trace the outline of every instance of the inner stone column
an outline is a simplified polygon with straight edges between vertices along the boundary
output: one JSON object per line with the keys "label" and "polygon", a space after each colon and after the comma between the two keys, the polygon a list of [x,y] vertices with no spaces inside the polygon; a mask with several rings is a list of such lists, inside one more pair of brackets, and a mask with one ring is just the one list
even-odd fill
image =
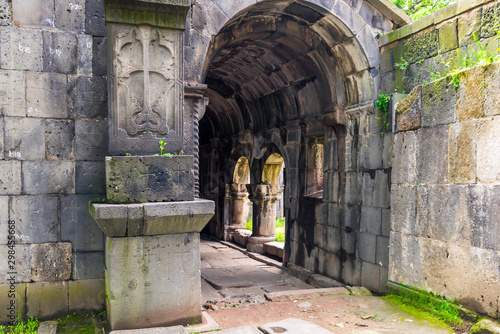
{"label": "inner stone column", "polygon": [[260,253],[265,253],[263,244],[274,240],[276,236],[276,206],[281,197],[284,187],[278,185],[258,184],[256,185],[247,185],[250,195],[249,197],[253,204],[253,220],[252,235],[249,239],[247,246],[248,251]]}
{"label": "inner stone column", "polygon": [[227,228],[227,233],[228,235],[227,240],[232,241],[234,232],[238,229],[243,229],[248,219],[250,206],[249,203],[249,194],[245,184],[233,183],[229,185],[228,193],[228,197],[230,202],[230,211],[229,218],[230,216],[229,224]]}

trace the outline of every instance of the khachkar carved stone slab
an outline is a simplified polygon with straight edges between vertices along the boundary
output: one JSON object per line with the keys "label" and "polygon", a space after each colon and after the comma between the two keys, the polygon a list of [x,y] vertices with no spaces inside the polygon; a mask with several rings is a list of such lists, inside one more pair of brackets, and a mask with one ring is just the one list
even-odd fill
{"label": "khachkar carved stone slab", "polygon": [[108,28],[108,38],[111,42],[110,77],[110,141],[109,150],[112,155],[128,153],[133,154],[153,154],[158,152],[158,143],[160,139],[167,142],[166,151],[173,152],[182,149],[183,140],[183,120],[182,109],[183,97],[182,54],[183,34],[182,30],[154,27],[143,25],[110,24]]}

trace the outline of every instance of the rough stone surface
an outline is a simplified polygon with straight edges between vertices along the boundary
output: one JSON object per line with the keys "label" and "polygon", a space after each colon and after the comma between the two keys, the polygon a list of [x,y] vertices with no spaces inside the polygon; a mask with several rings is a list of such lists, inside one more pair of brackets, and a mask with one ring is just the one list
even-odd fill
{"label": "rough stone surface", "polygon": [[26,93],[27,97],[26,101],[27,115],[33,117],[67,118],[68,114],[67,99],[67,80],[65,75],[54,73],[47,73],[27,72],[26,77]]}
{"label": "rough stone surface", "polygon": [[[201,316],[200,271],[199,234],[195,233],[186,233],[155,236],[150,236],[130,238],[107,238],[106,275],[109,303],[108,314],[112,330],[151,327],[190,323]],[[142,253],[141,258],[135,255],[139,249]],[[162,285],[162,289],[157,288]]]}
{"label": "rough stone surface", "polygon": [[0,161],[0,195],[17,195],[21,194],[22,187],[21,172],[21,162],[17,161]]}
{"label": "rough stone surface", "polygon": [[74,122],[70,120],[51,120],[46,123],[45,132],[46,156],[47,160],[72,160],[74,157],[74,139],[75,129]]}
{"label": "rough stone surface", "polygon": [[457,101],[456,90],[446,77],[437,81],[425,84],[422,87],[422,127],[432,127],[437,125],[448,124],[454,122],[456,117],[455,112]]}
{"label": "rough stone surface", "polygon": [[31,244],[31,257],[32,279],[36,282],[45,282],[69,280],[72,271],[71,268],[72,256],[71,243],[45,243],[43,244]]}
{"label": "rough stone surface", "polygon": [[475,139],[475,122],[468,121],[470,122],[462,122],[451,125],[449,129],[449,139],[448,147],[449,151],[448,158],[448,178],[450,183],[456,183],[460,184],[475,183],[476,179],[476,145],[474,145]]}
{"label": "rough stone surface", "polygon": [[[26,302],[25,304],[26,296],[26,284],[14,284],[14,289],[11,289],[11,284],[0,284],[0,294],[3,296],[7,296],[11,293],[15,294],[14,308],[15,309],[12,315],[10,312],[4,312],[0,313],[0,323],[6,323],[16,320],[18,315],[23,314],[26,310]],[[10,306],[11,298],[0,298],[0,307],[5,310]],[[10,292],[12,290],[15,290],[15,292]]]}
{"label": "rough stone surface", "polygon": [[61,241],[68,241],[72,243],[74,252],[91,251],[102,251],[104,248],[104,235],[89,213],[89,202],[95,200],[104,199],[97,195],[69,195],[61,197]]}
{"label": "rough stone surface", "polygon": [[397,133],[394,138],[392,170],[392,181],[398,183],[416,183],[417,159],[417,151],[418,147],[417,136],[413,130],[409,132],[401,133]]}
{"label": "rough stone surface", "polygon": [[23,236],[22,242],[31,243],[35,243],[58,242],[58,224],[59,226],[58,210],[59,200],[57,196],[38,195],[40,196],[17,196],[12,198],[12,203],[10,209],[10,219],[16,221],[16,230],[19,235]]}
{"label": "rough stone surface", "polygon": [[[27,284],[27,290],[26,297],[29,302],[27,305],[27,317],[36,317],[42,320],[60,316],[68,313],[68,282],[41,282],[39,283],[33,283]],[[50,303],[46,302],[50,299]]]}
{"label": "rough stone surface", "polygon": [[0,70],[0,103],[1,101],[0,111],[1,115],[8,116],[18,116],[22,117],[26,116],[26,106],[25,83],[25,71],[9,70]]}
{"label": "rough stone surface", "polygon": [[487,116],[492,116],[500,114],[500,108],[498,107],[500,104],[500,87],[498,83],[500,80],[500,65],[498,62],[489,65],[485,70],[484,79],[485,87],[484,95],[485,93],[485,102],[484,100],[485,114]]}
{"label": "rough stone surface", "polygon": [[75,120],[75,157],[77,160],[102,161],[107,154],[108,126],[106,121],[94,120]]}
{"label": "rough stone surface", "polygon": [[77,63],[77,49],[78,45],[77,36],[73,34],[43,31],[43,45],[44,49],[43,53],[44,67],[44,71],[48,72],[71,73],[76,73]]}
{"label": "rough stone surface", "polygon": [[444,53],[457,48],[458,44],[457,19],[452,21],[448,22],[439,28],[438,32],[439,42],[439,53]]}
{"label": "rough stone surface", "polygon": [[53,27],[54,23],[53,19],[54,13],[54,2],[49,0],[13,0],[12,2],[13,20],[15,25],[38,27]]}
{"label": "rough stone surface", "polygon": [[73,278],[77,280],[89,279],[93,279],[104,278],[104,254],[101,252],[87,252],[81,253],[76,251],[73,255]]}
{"label": "rough stone surface", "polygon": [[477,177],[479,182],[487,183],[498,182],[500,179],[500,171],[498,167],[500,162],[500,154],[498,150],[500,143],[500,117],[495,117],[493,118],[489,118],[482,120],[477,124],[476,141],[477,146],[476,150],[477,154]]}
{"label": "rough stone surface", "polygon": [[[9,262],[9,250],[13,250],[6,245],[0,245],[0,260],[2,261],[0,264],[0,285],[3,284],[10,283],[11,276],[15,276],[14,283],[29,282],[32,280],[31,266],[31,260],[30,245],[16,244],[14,249],[15,263]],[[9,266],[14,265],[14,270]],[[12,275],[11,272],[15,272],[17,274]],[[16,237],[16,243],[18,239]]]}
{"label": "rough stone surface", "polygon": [[409,40],[407,40],[403,47],[403,58],[411,64],[419,60],[429,58],[438,55],[438,35],[437,30],[432,30],[432,29],[421,33]]}
{"label": "rough stone surface", "polygon": [[457,106],[456,111],[457,115],[457,119],[462,120],[474,119],[484,117],[485,112],[484,109],[484,67],[478,66],[473,69],[459,75],[460,83],[458,90]]}
{"label": "rough stone surface", "polygon": [[397,104],[396,111],[396,132],[412,130],[420,128],[421,124],[422,102],[422,88],[419,86],[410,92],[410,94]]}
{"label": "rough stone surface", "polygon": [[86,34],[97,36],[105,36],[106,34],[105,18],[104,5],[102,1],[94,0],[85,0],[85,30]]}
{"label": "rough stone surface", "polygon": [[81,33],[84,31],[85,22],[86,2],[85,0],[74,0],[69,3],[62,1],[55,1],[55,27],[61,30],[74,32]]}
{"label": "rough stone surface", "polygon": [[69,312],[82,311],[101,311],[104,307],[106,297],[105,286],[105,279],[81,279],[77,281],[70,281],[68,286],[69,300]]}
{"label": "rough stone surface", "polygon": [[174,201],[193,201],[194,195],[193,156],[132,156],[130,157],[106,157],[106,183],[107,199],[109,203],[132,203],[151,202]]}
{"label": "rough stone surface", "polygon": [[445,183],[447,179],[448,134],[448,126],[440,126],[438,127],[421,129],[418,133],[419,146],[417,156],[417,179],[418,183]]}
{"label": "rough stone surface", "polygon": [[[41,31],[6,27],[2,27],[0,30],[1,39],[0,50],[0,64],[2,69],[24,70],[39,71],[43,70],[42,35]],[[32,10],[28,10],[24,13],[30,13]],[[17,0],[17,2],[22,2],[22,0]],[[33,3],[37,1],[29,1]]]}
{"label": "rough stone surface", "polygon": [[97,162],[78,161],[76,164],[76,193],[81,194],[105,194],[106,190],[105,171],[105,166],[104,162],[96,161]]}
{"label": "rough stone surface", "polygon": [[75,166],[73,161],[42,161],[38,162],[24,162],[22,167],[23,185],[23,190],[25,194],[39,195],[46,194],[70,194],[75,192],[75,179],[74,172]]}
{"label": "rough stone surface", "polygon": [[77,76],[75,88],[76,90],[73,108],[73,115],[75,118],[88,119],[105,118],[107,115],[107,92],[106,79],[102,77],[97,77]]}
{"label": "rough stone surface", "polygon": [[5,0],[0,3],[0,26],[7,26],[11,25],[11,12],[10,5],[8,1]]}
{"label": "rough stone surface", "polygon": [[4,119],[5,126],[4,130],[5,136],[5,157],[23,160],[43,160],[45,157],[45,132],[43,119],[37,118],[28,118],[8,117]]}
{"label": "rough stone surface", "polygon": [[56,334],[57,330],[57,325],[59,324],[55,321],[46,321],[41,323],[40,322],[37,332],[37,334]]}

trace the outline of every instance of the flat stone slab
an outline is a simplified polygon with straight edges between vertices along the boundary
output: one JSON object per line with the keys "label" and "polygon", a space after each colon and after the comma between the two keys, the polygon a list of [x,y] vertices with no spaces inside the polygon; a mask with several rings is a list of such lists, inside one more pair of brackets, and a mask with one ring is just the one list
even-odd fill
{"label": "flat stone slab", "polygon": [[181,326],[175,326],[171,327],[163,327],[144,329],[123,330],[119,330],[111,331],[110,334],[188,334],[188,332]]}
{"label": "flat stone slab", "polygon": [[251,326],[242,326],[244,327],[239,327],[235,328],[227,329],[220,331],[216,332],[219,334],[261,334],[263,333],[256,328],[257,327]]}
{"label": "flat stone slab", "polygon": [[175,202],[164,202],[137,204],[104,204],[92,203],[90,207],[90,213],[106,236],[111,237],[132,237],[144,235],[146,236],[157,235],[199,232],[203,229],[213,215],[215,209],[215,205],[213,201],[197,199],[193,201]]}
{"label": "flat stone slab", "polygon": [[57,330],[58,323],[54,321],[48,321],[40,323],[37,333],[38,334],[56,334]]}
{"label": "flat stone slab", "polygon": [[259,329],[265,333],[270,334],[280,333],[293,334],[333,334],[333,332],[329,331],[314,323],[299,319],[293,318],[290,318],[280,321],[266,324],[258,327]]}
{"label": "flat stone slab", "polygon": [[337,287],[335,288],[313,289],[298,290],[294,291],[290,291],[274,292],[265,294],[266,299],[270,301],[277,301],[283,298],[289,298],[295,296],[300,296],[320,294],[335,295],[349,295],[349,291],[345,288],[341,287]]}

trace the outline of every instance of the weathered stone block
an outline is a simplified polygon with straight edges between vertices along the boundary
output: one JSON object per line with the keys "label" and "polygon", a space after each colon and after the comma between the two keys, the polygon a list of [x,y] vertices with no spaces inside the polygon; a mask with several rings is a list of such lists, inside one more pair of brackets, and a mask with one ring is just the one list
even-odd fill
{"label": "weathered stone block", "polygon": [[454,122],[456,117],[455,114],[457,102],[457,94],[455,89],[448,78],[444,78],[437,81],[425,84],[422,87],[422,127],[432,127],[438,125],[448,124]]}
{"label": "weathered stone block", "polygon": [[[427,217],[427,235],[429,238],[451,242],[464,242],[464,238],[467,238],[467,233],[468,225],[466,213],[466,190],[465,186],[453,185],[436,185],[429,187],[427,205]],[[465,240],[466,244],[469,241]]]}
{"label": "weathered stone block", "polygon": [[89,119],[104,118],[107,116],[107,94],[106,79],[103,77],[94,77],[80,76],[76,78],[76,90],[73,108],[74,117],[77,118]]}
{"label": "weathered stone block", "polygon": [[388,267],[389,259],[389,237],[387,237],[377,236],[377,240],[376,259],[376,264],[380,266],[387,267]]}
{"label": "weathered stone block", "polygon": [[[30,251],[30,246],[28,245],[19,244],[19,240],[16,236],[16,243],[13,249],[6,245],[0,245],[0,284],[8,284],[13,275],[15,279],[15,283],[28,282],[32,280],[31,256]],[[14,255],[14,260],[10,261],[9,259],[9,255]],[[9,251],[13,251],[15,254],[9,254]],[[8,297],[5,294],[2,299]]]}
{"label": "weathered stone block", "polygon": [[385,134],[383,140],[383,152],[382,154],[383,164],[382,168],[391,168],[392,166],[393,146],[394,139],[394,135],[392,134]]}
{"label": "weathered stone block", "polygon": [[5,157],[7,158],[23,160],[41,160],[45,158],[45,137],[44,120],[40,119],[30,118],[4,117],[5,127]]}
{"label": "weathered stone block", "polygon": [[106,190],[105,171],[105,166],[104,162],[96,162],[76,161],[76,194],[105,194]]}
{"label": "weathered stone block", "polygon": [[59,1],[55,1],[55,27],[61,30],[68,31],[76,32],[80,33],[84,31],[85,17],[85,0],[72,0],[71,2]]}
{"label": "weathered stone block", "polygon": [[418,145],[416,132],[412,131],[411,132],[397,133],[394,137],[392,169],[392,182],[399,183],[416,183],[417,161],[417,151]]}
{"label": "weathered stone block", "polygon": [[108,73],[107,68],[108,62],[107,41],[107,37],[93,37],[93,45],[92,72],[94,77],[101,76],[107,76]]}
{"label": "weathered stone block", "polygon": [[381,234],[381,217],[382,219],[381,210],[383,209],[364,206],[362,206],[361,209],[360,232],[365,232],[377,235]]}
{"label": "weathered stone block", "polygon": [[[10,322],[16,322],[18,315],[22,316],[26,310],[26,284],[16,284],[12,285],[8,284],[0,284],[0,296],[6,296],[0,299],[0,308],[5,311],[0,313],[0,323],[4,324]],[[14,308],[10,310],[11,300],[14,300]],[[9,294],[13,294],[16,295],[12,298],[8,298]]]}
{"label": "weathered stone block", "polygon": [[27,97],[26,101],[27,113],[28,117],[39,117],[62,118],[67,118],[68,116],[67,96],[68,92],[67,85],[67,79],[65,75],[56,73],[49,73],[27,72],[26,75],[26,93]]}
{"label": "weathered stone block", "polygon": [[314,243],[317,247],[322,248],[324,248],[325,238],[325,226],[321,224],[315,224],[314,227]]}
{"label": "weathered stone block", "polygon": [[128,215],[128,209],[127,205],[113,204],[96,204],[92,203],[89,208],[90,214],[95,221],[106,236],[111,237],[127,237]]}
{"label": "weathered stone block", "polygon": [[10,219],[16,221],[16,233],[23,238],[20,242],[35,243],[58,242],[58,196],[20,196],[12,197],[12,202],[10,210]]}
{"label": "weathered stone block", "polygon": [[25,82],[25,71],[9,70],[0,70],[0,115],[26,117],[26,105]]}
{"label": "weathered stone block", "polygon": [[43,46],[44,50],[43,55],[44,65],[43,70],[47,72],[72,73],[76,73],[77,63],[77,48],[78,44],[76,35],[69,33],[61,33],[57,32],[43,31]]}
{"label": "weathered stone block", "polygon": [[417,136],[419,144],[417,158],[417,177],[418,183],[446,183],[447,179],[448,151],[448,126],[442,126],[420,129]]}
{"label": "weathered stone block", "polygon": [[376,257],[376,236],[371,234],[365,233],[359,233],[357,246],[358,248],[358,256],[361,260],[366,261],[371,263],[375,263]]}
{"label": "weathered stone block", "polygon": [[[178,324],[190,323],[195,319],[199,319],[201,315],[200,273],[199,234],[194,233],[175,234],[129,238],[107,238],[106,275],[108,294],[108,319],[113,330],[163,326]],[[135,255],[140,249],[142,253],[141,258]]]}
{"label": "weathered stone block", "polygon": [[498,26],[500,23],[500,6],[498,3],[494,3],[489,6],[485,6],[482,10],[481,27],[481,38],[490,37],[496,35],[498,30]]}
{"label": "weathered stone block", "polygon": [[375,179],[373,195],[373,206],[378,207],[384,208],[388,208],[390,204],[390,171],[386,170],[376,170],[375,173]]}
{"label": "weathered stone block", "polygon": [[390,209],[382,209],[382,216],[381,235],[384,236],[389,237],[390,232],[391,228],[391,214],[392,210]]}
{"label": "weathered stone block", "polygon": [[500,170],[498,167],[500,163],[500,153],[498,149],[500,142],[500,117],[494,117],[479,121],[477,124],[476,134],[477,166],[477,178],[479,182],[489,183],[498,182],[500,179]]}
{"label": "weathered stone block", "polygon": [[477,247],[496,250],[500,249],[499,235],[500,237],[500,230],[498,227],[498,212],[499,208],[498,197],[500,193],[500,188],[496,186],[470,185],[467,190],[466,205],[468,209],[468,221],[470,225],[470,240],[468,240],[473,247]]}
{"label": "weathered stone block", "polygon": [[396,105],[396,132],[412,130],[420,128],[421,124],[422,94],[422,90],[421,86],[418,86],[410,92],[411,93],[398,103]]}
{"label": "weathered stone block", "polygon": [[500,114],[500,85],[498,84],[500,81],[500,63],[496,62],[485,67],[484,79],[485,87],[485,92],[484,90],[485,98],[484,104],[485,112],[485,116],[492,116]]}
{"label": "weathered stone block", "polygon": [[437,30],[430,29],[418,34],[413,37],[405,42],[403,46],[403,58],[410,63],[410,64],[422,59],[426,59],[438,55],[438,35]]}
{"label": "weathered stone block", "polygon": [[92,75],[93,46],[93,40],[92,36],[86,35],[79,35],[77,36],[78,40],[78,56],[77,73],[80,75]]}
{"label": "weathered stone block", "polygon": [[21,162],[17,161],[0,161],[0,195],[17,195],[21,194],[22,189],[21,170]]}
{"label": "weathered stone block", "polygon": [[27,317],[36,317],[41,320],[57,317],[68,313],[68,282],[64,281],[65,282],[47,282],[31,283],[27,284],[27,290],[26,297],[29,302],[27,305]]}
{"label": "weathered stone block", "polygon": [[409,234],[413,234],[414,233],[416,218],[416,207],[417,203],[416,192],[416,187],[413,185],[403,185],[393,184],[392,187],[391,206],[392,210],[391,221],[391,231],[398,232]]}
{"label": "weathered stone block", "polygon": [[[10,4],[11,3],[6,0],[4,0],[0,2],[0,26],[10,26],[11,24],[11,11]],[[0,317],[0,322],[2,322],[1,318]]]}
{"label": "weathered stone block", "polygon": [[458,32],[459,46],[461,47],[475,43],[474,42],[474,35],[479,38],[480,34],[481,26],[481,7],[479,9],[460,15],[458,19]]}
{"label": "weathered stone block", "polygon": [[109,203],[130,203],[153,202],[176,201],[190,201],[194,200],[193,156],[128,156],[124,157],[106,157],[106,173],[107,199]]}
{"label": "weathered stone block", "polygon": [[199,6],[195,7],[193,10],[193,28],[202,34],[208,37],[212,36],[217,34],[219,30],[229,18],[219,6],[212,1],[202,0]]}
{"label": "weathered stone block", "polygon": [[20,26],[43,27],[52,27],[54,24],[53,20],[54,12],[54,2],[49,0],[13,0],[12,3],[13,20],[15,25]]}
{"label": "weathered stone block", "polygon": [[107,121],[93,120],[75,120],[75,156],[77,160],[102,161],[107,154],[108,136],[108,126]]}
{"label": "weathered stone block", "polygon": [[327,226],[340,227],[340,223],[341,219],[340,214],[341,216],[341,209],[339,204],[329,203],[328,206],[327,220],[326,224]]}
{"label": "weathered stone block", "polygon": [[0,196],[0,207],[5,209],[0,211],[0,244],[7,244],[8,240],[8,232],[9,210],[9,197],[7,196]]}
{"label": "weathered stone block", "polygon": [[36,282],[40,282],[61,281],[70,279],[72,268],[71,269],[72,258],[71,243],[45,243],[41,244],[31,244],[31,259],[32,279]]}
{"label": "weathered stone block", "polygon": [[366,262],[363,261],[361,264],[361,282],[360,280],[361,285],[371,291],[380,291],[379,281],[380,273],[381,266]]}
{"label": "weathered stone block", "polygon": [[104,278],[104,252],[74,252],[73,255],[73,279],[77,280],[92,279]]}
{"label": "weathered stone block", "polygon": [[74,144],[75,126],[73,121],[69,120],[50,120],[46,123],[45,130],[46,154],[47,160],[69,160],[74,158]]}
{"label": "weathered stone block", "polygon": [[67,241],[72,242],[73,247],[73,251],[78,252],[83,251],[102,251],[104,248],[104,237],[102,232],[89,213],[89,202],[101,198],[97,195],[70,195],[61,197],[61,241]]}
{"label": "weathered stone block", "polygon": [[475,183],[476,179],[476,165],[477,167],[476,155],[475,134],[476,122],[472,121],[467,121],[450,125],[449,131],[448,146],[449,151],[448,156],[448,179],[450,183],[464,184]]}
{"label": "weathered stone block", "polygon": [[106,36],[105,15],[104,6],[103,1],[95,0],[85,0],[85,30],[86,34],[90,35],[99,36]]}
{"label": "weathered stone block", "polygon": [[25,194],[37,195],[46,194],[70,194],[75,192],[75,177],[74,173],[75,165],[75,161],[42,161],[38,162],[24,162],[22,169],[23,181],[23,190]]}
{"label": "weathered stone block", "polygon": [[[327,251],[332,252],[339,252],[341,248],[341,244],[340,229],[337,227],[324,226],[325,234],[325,240],[324,247]],[[334,276],[329,276],[332,277]]]}
{"label": "weathered stone block", "polygon": [[439,43],[439,53],[444,53],[452,50],[457,48],[458,46],[457,20],[453,20],[445,23],[444,25],[440,27],[438,31]]}
{"label": "weathered stone block", "polygon": [[484,69],[481,65],[470,70],[460,73],[459,76],[460,84],[458,90],[457,106],[456,111],[457,115],[457,119],[462,120],[474,119],[484,117],[485,112],[484,109]]}
{"label": "weathered stone block", "polygon": [[[328,277],[332,278],[339,279],[341,271],[341,262],[338,254],[332,253],[320,248],[318,256],[318,269],[319,273]],[[313,283],[313,282],[320,286],[322,283],[326,285],[332,284],[336,283],[325,279],[319,275],[316,279],[315,275],[311,275],[308,279],[309,284]]]}
{"label": "weathered stone block", "polygon": [[368,135],[362,136],[361,143],[360,158],[360,162],[359,166],[362,168],[371,169],[377,169],[382,168],[382,161],[383,141],[383,137],[378,133],[373,133]]}
{"label": "weathered stone block", "polygon": [[421,248],[420,239],[414,237],[414,236],[403,233],[399,233],[391,232],[389,248],[389,281],[396,282],[402,284],[406,284],[418,287],[424,279],[421,277],[422,272],[421,257],[419,256]]}
{"label": "weathered stone block", "polygon": [[[0,30],[0,64],[2,69],[41,71],[43,69],[42,50],[42,35],[41,31],[6,27],[2,27]],[[31,13],[32,10],[27,10],[26,14]],[[22,0],[17,0],[17,2],[22,2]]]}
{"label": "weathered stone block", "polygon": [[106,296],[105,285],[105,279],[85,279],[87,280],[71,281],[69,283],[69,312],[80,311],[99,311],[104,309]]}
{"label": "weathered stone block", "polygon": [[343,263],[342,278],[343,281],[348,284],[355,286],[359,286],[361,283],[360,277],[361,273],[361,261],[353,258],[349,258],[346,262]]}

